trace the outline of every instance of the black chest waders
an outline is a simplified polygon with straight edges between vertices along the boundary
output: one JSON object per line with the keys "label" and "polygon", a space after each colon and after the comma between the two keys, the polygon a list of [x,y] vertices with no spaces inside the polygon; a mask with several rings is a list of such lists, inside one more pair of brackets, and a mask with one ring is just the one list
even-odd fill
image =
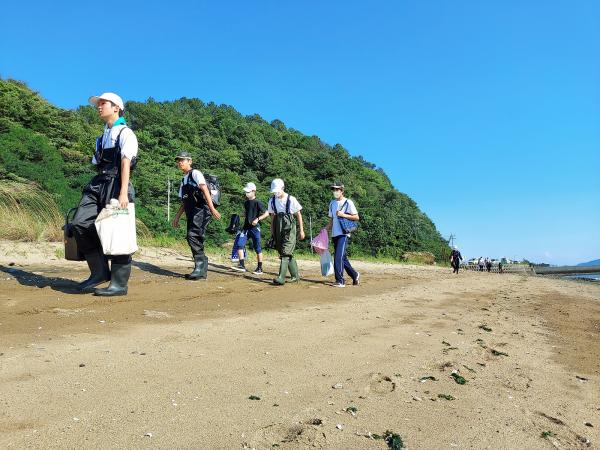
{"label": "black chest waders", "polygon": [[[100,241],[95,226],[95,221],[99,213],[112,198],[118,198],[120,192],[121,176],[121,154],[120,137],[125,127],[119,131],[114,147],[102,148],[102,137],[97,138],[95,155],[97,173],[83,190],[82,197],[78,206],[71,225],[79,250],[84,256],[90,269],[91,274],[89,278],[78,285],[78,289],[83,292],[87,292],[96,286],[106,281],[112,281],[108,289],[96,289],[94,293],[102,296],[125,295],[127,291],[127,283],[131,269],[131,255],[111,255],[112,263],[110,271],[108,265],[108,259],[103,253]],[[136,198],[130,181],[128,188],[128,201],[133,204]],[[135,168],[135,157],[131,162],[131,169]]]}
{"label": "black chest waders", "polygon": [[187,222],[187,231],[186,238],[191,249],[194,262],[194,267],[193,271],[185,276],[189,280],[207,279],[208,259],[204,252],[204,245],[206,229],[212,217],[211,213],[205,198],[197,183],[193,179],[193,173],[190,171],[187,177],[182,179],[182,200],[186,214]]}
{"label": "black chest waders", "polygon": [[279,276],[272,281],[275,285],[284,285],[286,275],[289,269],[292,282],[298,282],[299,278],[297,262],[293,255],[297,241],[297,223],[295,215],[290,212],[291,202],[291,197],[288,193],[285,212],[278,212],[276,206],[275,197],[271,201],[271,205],[274,212],[273,223],[273,230],[275,245],[280,257],[280,263]]}

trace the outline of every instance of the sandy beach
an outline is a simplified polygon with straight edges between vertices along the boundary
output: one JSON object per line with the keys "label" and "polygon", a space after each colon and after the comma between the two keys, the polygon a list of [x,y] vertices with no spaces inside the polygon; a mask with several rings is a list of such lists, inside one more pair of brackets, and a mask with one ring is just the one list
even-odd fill
{"label": "sandy beach", "polygon": [[230,272],[227,260],[212,260],[208,280],[192,282],[181,277],[192,266],[188,256],[165,250],[145,249],[135,258],[129,296],[106,299],[72,293],[72,281],[86,278],[86,264],[59,260],[52,245],[39,246],[29,255],[29,245],[0,242],[0,449],[161,448],[202,449],[387,449],[384,440],[374,438],[388,430],[400,435],[407,449],[508,449],[597,448],[600,441],[600,284],[519,275],[461,272],[457,277],[446,268],[356,262],[363,283],[336,290],[320,275],[317,262],[301,261],[301,284],[272,287],[276,261],[268,261],[264,276]]}

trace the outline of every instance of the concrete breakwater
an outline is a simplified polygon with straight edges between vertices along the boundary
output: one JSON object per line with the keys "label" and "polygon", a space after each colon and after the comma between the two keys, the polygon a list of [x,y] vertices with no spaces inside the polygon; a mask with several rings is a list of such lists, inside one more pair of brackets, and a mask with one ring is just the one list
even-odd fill
{"label": "concrete breakwater", "polygon": [[593,266],[562,266],[558,267],[538,266],[532,266],[533,272],[538,275],[554,275],[589,274],[593,274],[600,273],[600,265]]}

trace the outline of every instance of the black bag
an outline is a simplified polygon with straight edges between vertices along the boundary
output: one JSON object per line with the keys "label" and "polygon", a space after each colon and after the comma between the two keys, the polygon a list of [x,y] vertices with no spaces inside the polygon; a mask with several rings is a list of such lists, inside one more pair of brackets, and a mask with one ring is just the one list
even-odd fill
{"label": "black bag", "polygon": [[274,236],[270,236],[270,237],[266,242],[264,246],[267,249],[275,249],[276,247],[275,239]]}
{"label": "black bag", "polygon": [[65,247],[64,250],[66,260],[77,261],[81,261],[86,260],[84,256],[78,249],[77,243],[73,233],[72,226],[69,217],[72,212],[76,212],[78,208],[71,208],[67,213],[65,217],[65,224],[62,228],[64,231],[64,243]]}
{"label": "black bag", "polygon": [[205,175],[206,183],[211,196],[212,201],[215,206],[219,206],[221,197],[221,190],[217,175]]}
{"label": "black bag", "polygon": [[231,234],[235,234],[239,231],[240,227],[240,216],[236,214],[232,214],[230,220],[229,226],[226,229],[227,232]]}

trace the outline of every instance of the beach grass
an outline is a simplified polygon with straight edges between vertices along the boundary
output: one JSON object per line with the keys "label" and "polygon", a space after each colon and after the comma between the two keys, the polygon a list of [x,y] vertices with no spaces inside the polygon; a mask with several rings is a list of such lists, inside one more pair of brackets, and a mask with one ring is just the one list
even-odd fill
{"label": "beach grass", "polygon": [[63,217],[56,202],[50,194],[42,190],[34,184],[25,183],[9,180],[0,180],[0,239],[31,242],[42,241],[49,241],[54,242],[62,240],[63,233],[61,228],[63,224]]}

